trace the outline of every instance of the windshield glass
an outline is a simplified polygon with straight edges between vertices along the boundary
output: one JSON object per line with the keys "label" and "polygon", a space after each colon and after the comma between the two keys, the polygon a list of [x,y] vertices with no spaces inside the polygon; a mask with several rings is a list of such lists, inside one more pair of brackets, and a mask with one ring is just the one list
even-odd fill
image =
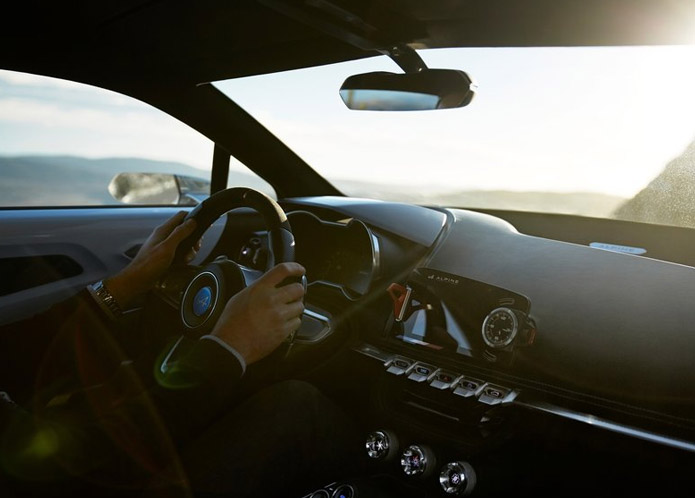
{"label": "windshield glass", "polygon": [[461,207],[538,211],[601,217],[615,217],[666,224],[695,226],[695,148],[691,143],[695,137],[695,47],[509,48],[462,48],[419,51],[429,67],[459,69],[468,73],[478,86],[476,97],[468,107],[450,110],[399,113],[347,110],[337,92],[344,79],[353,74],[372,71],[400,71],[390,59],[382,57],[215,83],[225,93],[252,114],[311,165],[348,195]]}

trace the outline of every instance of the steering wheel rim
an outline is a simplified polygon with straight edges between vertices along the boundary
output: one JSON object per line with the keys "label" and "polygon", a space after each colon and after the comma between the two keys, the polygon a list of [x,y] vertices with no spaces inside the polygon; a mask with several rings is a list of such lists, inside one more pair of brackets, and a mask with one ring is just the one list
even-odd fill
{"label": "steering wheel rim", "polygon": [[270,240],[269,255],[266,271],[278,263],[294,261],[294,238],[290,224],[284,211],[275,200],[263,193],[247,187],[234,187],[217,192],[202,202],[189,212],[185,219],[196,219],[196,227],[192,234],[181,242],[176,252],[175,264],[183,264],[185,255],[189,252],[193,245],[218,218],[227,212],[240,207],[249,207],[260,213],[268,230]]}
{"label": "steering wheel rim", "polygon": [[[279,263],[294,261],[295,243],[290,224],[282,208],[270,197],[256,190],[245,187],[235,187],[218,192],[201,203],[188,214],[186,219],[196,219],[196,230],[178,246],[174,264],[179,267],[183,264],[184,256],[215,220],[230,210],[242,207],[252,208],[261,214],[269,234],[269,249],[265,272]],[[200,269],[187,285],[180,303],[180,315],[185,336],[198,337],[210,331],[219,317],[228,299],[255,281],[263,272],[247,268],[229,260],[217,260]]]}

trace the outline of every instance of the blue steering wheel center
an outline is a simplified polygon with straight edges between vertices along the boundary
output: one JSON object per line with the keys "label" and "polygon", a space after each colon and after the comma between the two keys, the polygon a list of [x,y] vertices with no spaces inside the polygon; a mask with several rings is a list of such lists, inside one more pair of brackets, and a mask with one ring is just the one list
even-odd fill
{"label": "blue steering wheel center", "polygon": [[204,315],[210,308],[212,304],[212,290],[210,286],[205,286],[200,289],[196,294],[193,301],[193,313],[199,317]]}

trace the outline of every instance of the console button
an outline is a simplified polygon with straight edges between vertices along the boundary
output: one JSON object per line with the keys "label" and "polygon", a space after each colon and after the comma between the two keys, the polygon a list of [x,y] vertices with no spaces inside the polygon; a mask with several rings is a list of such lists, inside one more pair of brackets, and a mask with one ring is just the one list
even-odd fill
{"label": "console button", "polygon": [[461,377],[460,374],[449,372],[442,370],[438,370],[431,381],[430,386],[437,389],[444,390],[448,389]]}
{"label": "console button", "polygon": [[408,358],[400,357],[394,357],[393,359],[386,363],[387,368],[387,372],[399,376],[405,374],[408,369],[412,366],[414,362]]}
{"label": "console button", "polygon": [[493,405],[500,404],[510,394],[511,390],[507,388],[490,384],[486,384],[482,390],[477,400],[488,405]]}
{"label": "console button", "polygon": [[477,379],[470,378],[466,377],[462,377],[461,379],[457,381],[456,386],[453,392],[459,396],[466,397],[471,397],[476,396],[480,393],[485,383],[484,381]]}
{"label": "console button", "polygon": [[409,374],[408,379],[418,382],[424,382],[428,380],[430,376],[434,373],[437,368],[433,366],[422,363],[416,363],[411,369]]}

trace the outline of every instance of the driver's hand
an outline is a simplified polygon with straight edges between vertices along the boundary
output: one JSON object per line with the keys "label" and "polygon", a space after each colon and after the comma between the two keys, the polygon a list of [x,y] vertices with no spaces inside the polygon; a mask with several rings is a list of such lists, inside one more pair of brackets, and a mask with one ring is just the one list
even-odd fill
{"label": "driver's hand", "polygon": [[[153,231],[130,264],[120,272],[106,281],[105,284],[120,306],[126,308],[137,297],[152,288],[170,267],[173,261],[178,245],[195,230],[196,223],[193,219],[183,222],[186,215],[186,211],[180,211]],[[200,240],[187,255],[186,262],[191,261],[200,247]]]}
{"label": "driver's hand", "polygon": [[288,277],[301,277],[306,271],[299,263],[283,263],[274,267],[250,286],[233,296],[227,303],[212,333],[234,348],[243,356],[247,364],[254,363],[271,353],[291,333],[297,330],[301,324],[300,317],[304,310],[302,299],[305,291],[300,283],[292,283],[279,288],[275,287]]}

